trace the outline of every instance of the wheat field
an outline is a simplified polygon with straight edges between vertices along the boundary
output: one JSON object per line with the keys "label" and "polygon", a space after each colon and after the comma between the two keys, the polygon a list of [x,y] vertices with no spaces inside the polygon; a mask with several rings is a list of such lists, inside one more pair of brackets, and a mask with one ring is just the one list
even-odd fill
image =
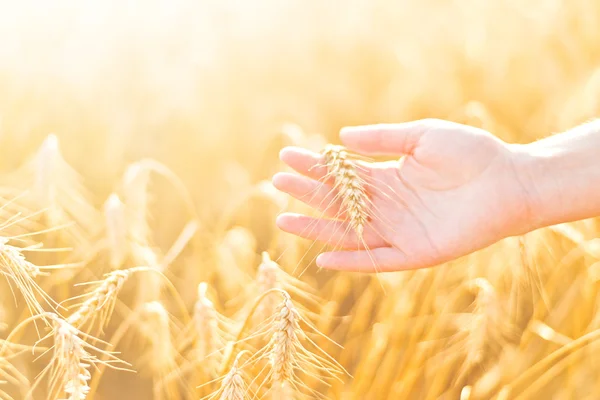
{"label": "wheat field", "polygon": [[318,270],[314,262],[321,246],[278,231],[274,218],[284,210],[308,212],[306,207],[275,190],[269,179],[284,168],[277,155],[284,146],[295,145],[319,151],[337,142],[341,126],[404,121],[428,117],[441,118],[485,128],[509,143],[527,143],[581,123],[600,114],[600,2],[593,0],[480,0],[210,1],[106,1],[0,2],[0,400],[251,399],[600,399],[600,265],[599,222],[594,219],[550,227],[512,238],[437,268],[375,275]]}

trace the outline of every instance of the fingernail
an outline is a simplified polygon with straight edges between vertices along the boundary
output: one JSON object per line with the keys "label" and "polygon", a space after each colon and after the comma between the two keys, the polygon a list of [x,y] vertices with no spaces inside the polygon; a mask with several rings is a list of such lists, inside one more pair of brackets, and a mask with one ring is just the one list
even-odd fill
{"label": "fingernail", "polygon": [[278,228],[282,229],[283,223],[283,214],[284,213],[280,214],[276,217],[275,223]]}
{"label": "fingernail", "polygon": [[283,161],[286,156],[287,153],[288,155],[290,151],[290,147],[284,147],[284,148],[280,150],[279,154],[279,158]]}
{"label": "fingernail", "polygon": [[361,136],[364,130],[364,127],[360,126],[348,126],[350,127],[345,127],[341,129],[340,133],[340,137],[343,139],[353,139],[357,138]]}
{"label": "fingernail", "polygon": [[325,254],[321,254],[317,257],[316,262],[316,263],[319,268],[323,268],[324,267],[324,263],[326,259],[326,258]]}
{"label": "fingernail", "polygon": [[283,179],[285,175],[283,173],[279,172],[275,173],[277,174],[274,174],[271,180],[272,183],[275,188],[279,188],[281,186],[280,184]]}

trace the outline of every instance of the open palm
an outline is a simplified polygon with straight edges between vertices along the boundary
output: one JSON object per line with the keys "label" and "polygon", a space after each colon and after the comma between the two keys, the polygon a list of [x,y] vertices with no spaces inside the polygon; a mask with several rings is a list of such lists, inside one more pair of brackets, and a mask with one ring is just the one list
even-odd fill
{"label": "open palm", "polygon": [[508,236],[521,233],[528,214],[527,194],[520,183],[514,165],[517,154],[511,147],[484,130],[440,120],[421,120],[407,123],[346,128],[341,132],[341,139],[349,149],[364,155],[392,155],[401,157],[399,161],[375,162],[356,162],[370,200],[370,223],[365,228],[362,240],[348,226],[341,216],[341,202],[334,192],[321,155],[297,148],[286,148],[281,153],[281,159],[302,175],[279,172],[272,180],[276,187],[324,212],[324,219],[288,213],[282,214],[276,222],[282,230],[310,239],[323,241],[344,249],[321,254],[317,260],[318,265],[326,268],[359,271],[391,271],[432,266],[475,251]]}

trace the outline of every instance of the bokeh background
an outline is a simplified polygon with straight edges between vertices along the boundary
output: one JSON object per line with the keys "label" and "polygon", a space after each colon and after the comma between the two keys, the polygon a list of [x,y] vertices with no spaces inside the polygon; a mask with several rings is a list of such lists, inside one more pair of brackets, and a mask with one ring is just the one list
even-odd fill
{"label": "bokeh background", "polygon": [[[247,259],[255,270],[260,252],[292,245],[275,231],[274,215],[290,205],[264,183],[282,166],[276,158],[283,145],[296,144],[318,149],[327,142],[337,142],[337,132],[345,125],[406,121],[430,116],[484,127],[508,142],[527,143],[584,122],[600,113],[600,2],[593,0],[400,0],[349,0],[345,1],[281,0],[144,1],[5,1],[0,4],[0,170],[8,176],[32,156],[51,132],[57,135],[65,160],[82,176],[97,210],[120,184],[128,164],[149,157],[169,167],[183,181],[200,217],[202,240],[173,267],[174,282],[191,308],[198,282],[209,279],[216,286],[215,302],[227,314],[226,298],[244,285],[244,277],[230,284],[222,282],[230,266],[202,256],[218,241],[224,214],[232,213],[225,227],[244,226],[254,239]],[[384,293],[367,278],[315,271],[308,256],[306,279],[319,289],[337,319],[323,330],[349,348],[344,356],[329,348],[357,379],[326,392],[332,398],[380,399],[389,398],[458,398],[467,386],[475,388],[487,371],[499,371],[477,398],[495,396],[512,375],[505,372],[519,361],[523,372],[557,349],[557,341],[541,338],[513,341],[513,358],[492,356],[487,365],[460,377],[452,371],[464,363],[463,346],[453,347],[455,356],[445,355],[443,335],[431,340],[420,325],[447,312],[438,299],[423,294],[424,288],[434,288],[444,299],[465,280],[484,276],[496,289],[500,300],[521,310],[514,319],[522,334],[535,318],[573,340],[591,331],[597,311],[595,278],[582,278],[596,261],[595,254],[563,259],[597,234],[595,222],[587,222],[560,232],[535,233],[526,241],[528,252],[523,257],[523,242],[506,241],[434,272],[406,273],[389,279],[393,292]],[[158,180],[153,188],[153,242],[165,250],[189,219],[189,213],[169,182]],[[568,365],[588,371],[579,378],[559,373],[562,378],[542,385],[526,398],[597,398],[600,394],[590,354]],[[152,398],[146,381],[110,373],[103,390],[109,398]],[[515,304],[508,267],[536,259],[535,280]],[[244,200],[255,185],[276,200],[271,210]],[[565,277],[552,275],[560,263],[574,265]],[[577,301],[578,284],[593,288]],[[582,304],[579,317],[563,311]],[[139,397],[123,397],[128,389],[134,388]],[[455,308],[467,310],[471,302],[464,300]],[[413,326],[413,330],[397,332],[398,326]]]}
{"label": "bokeh background", "polygon": [[0,101],[2,120],[2,164],[14,168],[49,132],[57,133],[67,158],[100,194],[106,194],[125,163],[146,155],[167,163],[201,194],[209,189],[202,183],[207,175],[216,175],[232,159],[251,173],[252,179],[267,178],[257,166],[265,152],[265,144],[287,123],[295,123],[307,132],[322,134],[333,141],[342,125],[401,121],[424,117],[439,117],[486,125],[505,140],[526,142],[583,121],[598,112],[599,59],[597,2],[583,0],[567,1],[381,1],[197,1],[151,2],[38,1],[4,2],[0,15]]}

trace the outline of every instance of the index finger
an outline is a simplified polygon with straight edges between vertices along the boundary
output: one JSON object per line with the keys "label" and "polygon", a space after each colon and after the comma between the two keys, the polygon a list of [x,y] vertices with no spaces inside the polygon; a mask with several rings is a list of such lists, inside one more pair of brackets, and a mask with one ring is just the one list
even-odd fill
{"label": "index finger", "polygon": [[325,164],[323,155],[298,147],[286,147],[281,150],[279,155],[281,160],[299,173],[316,180],[322,180],[328,175],[327,167]]}
{"label": "index finger", "polygon": [[[325,162],[325,155],[302,148],[289,146],[280,151],[280,159],[297,172],[308,177],[321,182],[333,183],[333,179],[329,174],[328,168]],[[353,164],[359,176],[364,179],[370,176],[371,166],[369,163],[358,160],[353,160]]]}

